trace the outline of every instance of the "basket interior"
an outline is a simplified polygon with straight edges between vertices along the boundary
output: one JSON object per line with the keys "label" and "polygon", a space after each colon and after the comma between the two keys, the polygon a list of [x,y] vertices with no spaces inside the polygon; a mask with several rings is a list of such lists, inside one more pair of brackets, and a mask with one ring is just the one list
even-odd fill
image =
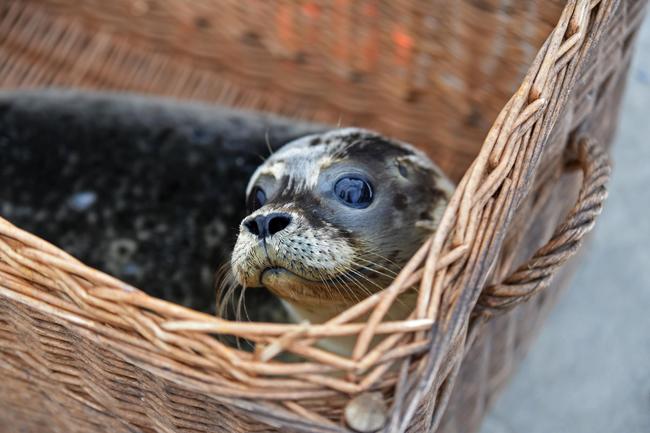
{"label": "basket interior", "polygon": [[[228,259],[243,213],[246,180],[271,147],[277,147],[294,138],[323,127],[283,118],[142,97],[35,91],[0,96],[0,216],[58,246],[93,267],[117,277],[157,297],[206,312],[215,311],[214,273]],[[475,156],[492,121],[522,77],[560,9],[556,1],[546,12],[536,10],[532,0],[509,14],[498,8],[481,9],[479,13],[497,21],[513,14],[536,30],[518,38],[502,35],[485,45],[475,46],[458,37],[436,64],[436,91],[424,98],[402,101],[423,115],[432,115],[432,130],[423,131],[426,141],[413,136],[414,143],[426,150],[453,179],[458,181]],[[386,134],[402,134],[398,128],[333,108],[317,113],[340,113],[346,123],[375,127]],[[99,73],[87,77],[103,76],[101,83],[86,82],[84,86],[138,90],[137,83],[115,82]],[[247,291],[248,304],[273,305],[265,291]],[[143,55],[157,51],[143,38],[128,48]],[[279,308],[256,308],[258,319],[276,321]],[[453,74],[448,62],[475,65],[456,73],[456,81],[443,82]],[[194,64],[196,59],[178,56],[181,67],[208,68],[209,64]],[[211,88],[205,88],[202,95],[174,95],[211,100]],[[457,58],[465,45],[472,46],[470,59]],[[120,34],[110,36],[115,50],[121,49]],[[165,94],[166,84],[158,90],[153,79],[150,91]],[[141,77],[153,77],[156,71],[139,71]],[[209,35],[196,34],[197,43]],[[306,114],[316,108],[303,105]],[[396,137],[409,141],[410,133]],[[511,48],[506,40],[520,41]],[[510,22],[501,29],[510,32]],[[307,114],[309,118],[332,120]],[[23,40],[15,34],[17,46]],[[365,95],[357,95],[361,104]]]}
{"label": "basket interior", "polygon": [[[16,58],[16,66],[0,67],[5,87],[53,85],[135,91],[261,109],[295,118],[308,119],[331,124],[362,125],[424,148],[453,179],[459,180],[473,160],[498,113],[518,87],[538,49],[554,27],[566,2],[561,0],[490,1],[460,0],[433,2],[266,2],[242,9],[242,2],[222,2],[217,9],[212,2],[163,1],[146,2],[145,12],[137,13],[132,0],[116,0],[109,2],[57,0],[10,2],[4,20],[0,19],[0,36],[6,37],[10,57]],[[50,42],[74,49],[44,50]],[[79,62],[79,58],[93,58],[93,62]]]}
{"label": "basket interior", "polygon": [[[215,302],[214,273],[227,260],[243,214],[245,185],[252,172],[272,148],[321,127],[254,113],[131,96],[36,91],[0,94],[0,215],[20,227],[48,240],[89,265],[113,275],[157,297],[206,312],[213,312]],[[255,304],[272,306],[273,299],[262,291],[248,291],[247,300]],[[278,308],[258,308],[259,319],[277,321]]]}

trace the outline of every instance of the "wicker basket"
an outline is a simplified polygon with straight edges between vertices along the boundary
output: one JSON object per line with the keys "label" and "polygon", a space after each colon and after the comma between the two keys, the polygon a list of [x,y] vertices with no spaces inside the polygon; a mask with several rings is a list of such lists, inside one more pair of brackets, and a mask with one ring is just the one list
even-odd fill
{"label": "wicker basket", "polygon": [[[11,431],[111,432],[246,431],[346,432],[378,420],[383,432],[473,432],[571,272],[573,256],[601,208],[608,171],[605,155],[613,133],[632,45],[645,5],[645,1],[579,0],[564,2],[530,0],[505,8],[488,1],[417,2],[335,1],[266,2],[153,0],[0,2],[0,83],[5,89],[49,85],[128,90],[214,101],[227,105],[251,107],[303,119],[366,125],[424,147],[459,184],[435,236],[424,244],[391,285],[326,324],[317,326],[229,322],[155,298],[85,265],[59,249],[0,219],[0,429]],[[418,285],[421,299],[408,321],[382,322],[382,316],[401,290]],[[348,359],[317,348],[313,342],[327,335],[358,335],[354,354]],[[232,349],[212,337],[214,333],[238,335],[256,342],[255,353]],[[298,354],[303,360],[290,364],[276,358],[282,352]],[[378,347],[368,348],[375,334],[389,335]],[[370,311],[368,323],[355,323],[355,318]],[[578,195],[567,191],[582,184]]]}

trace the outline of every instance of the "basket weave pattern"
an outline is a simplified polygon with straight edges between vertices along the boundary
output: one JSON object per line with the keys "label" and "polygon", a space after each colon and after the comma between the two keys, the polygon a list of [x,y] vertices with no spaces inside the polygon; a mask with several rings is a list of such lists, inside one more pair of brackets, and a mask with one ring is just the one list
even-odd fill
{"label": "basket weave pattern", "polygon": [[[110,88],[217,101],[222,104],[260,109],[298,118],[328,123],[361,124],[423,147],[457,181],[474,158],[493,118],[517,87],[537,49],[556,24],[564,2],[555,0],[527,0],[504,7],[465,0],[425,6],[415,2],[348,1],[276,1],[261,5],[254,0],[222,0],[216,9],[213,0],[197,0],[190,3],[176,0],[83,0],[30,1],[32,8],[14,3],[7,13],[5,32],[11,52],[25,50],[30,54],[2,70],[5,83],[11,87],[51,84],[90,88]],[[43,31],[52,35],[51,41],[42,41]],[[61,19],[52,20],[53,13]]]}
{"label": "basket weave pattern", "polygon": [[[511,309],[549,285],[551,278],[577,250],[601,209],[609,170],[602,142],[607,145],[612,132],[597,120],[613,115],[604,106],[619,97],[631,44],[645,1],[569,0],[555,27],[533,61],[520,86],[501,111],[452,198],[435,235],[425,243],[386,290],[368,298],[324,325],[260,324],[226,321],[152,298],[122,282],[86,266],[64,252],[0,219],[0,371],[5,379],[0,386],[0,401],[12,418],[33,431],[224,431],[275,431],[338,432],[349,431],[340,420],[350,398],[369,391],[381,391],[389,406],[384,432],[427,431],[453,426],[442,418],[466,352],[480,341],[480,332],[491,317]],[[583,184],[575,206],[547,243],[522,265],[503,257],[503,246],[510,235],[508,231],[527,204],[528,193],[543,182],[537,171],[558,159],[577,163],[583,173]],[[9,43],[19,44],[46,19],[42,12],[9,2],[0,26],[0,36],[9,36]],[[49,66],[23,74],[20,59],[2,65],[3,87],[62,82]],[[420,287],[418,305],[407,321],[381,321],[398,294],[412,286]],[[353,356],[343,357],[314,346],[318,338],[336,335],[357,335]],[[237,335],[258,343],[252,354],[226,346],[212,337],[215,332]],[[289,364],[274,359],[283,351],[299,355],[304,361]],[[369,345],[375,335],[388,335],[377,347]],[[356,324],[355,319],[369,312],[369,321]],[[20,19],[34,26],[17,26]],[[405,83],[418,83],[411,76]],[[217,99],[228,101],[227,93]]]}

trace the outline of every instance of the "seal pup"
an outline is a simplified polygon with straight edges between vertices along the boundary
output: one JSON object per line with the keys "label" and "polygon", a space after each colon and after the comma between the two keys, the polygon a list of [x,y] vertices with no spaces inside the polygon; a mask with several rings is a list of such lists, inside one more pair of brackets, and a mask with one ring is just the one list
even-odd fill
{"label": "seal pup", "polygon": [[[321,324],[366,297],[388,286],[399,271],[421,245],[435,230],[454,188],[453,184],[425,154],[412,146],[364,129],[344,128],[300,138],[287,144],[271,155],[252,175],[246,191],[248,216],[243,219],[231,259],[231,270],[235,280],[244,288],[265,287],[282,300],[293,320]],[[410,291],[400,297],[388,314],[389,319],[404,318],[413,309],[417,293]],[[322,344],[338,352],[348,352],[340,342],[332,344]]]}

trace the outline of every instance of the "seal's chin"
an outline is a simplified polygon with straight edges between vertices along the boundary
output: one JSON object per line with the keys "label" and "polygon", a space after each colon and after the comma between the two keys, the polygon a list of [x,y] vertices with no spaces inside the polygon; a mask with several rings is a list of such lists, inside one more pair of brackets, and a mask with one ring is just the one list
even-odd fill
{"label": "seal's chin", "polygon": [[331,305],[333,301],[331,290],[327,286],[325,282],[311,280],[300,276],[282,267],[271,267],[263,270],[260,276],[260,281],[262,285],[278,296],[292,303],[308,305]]}

